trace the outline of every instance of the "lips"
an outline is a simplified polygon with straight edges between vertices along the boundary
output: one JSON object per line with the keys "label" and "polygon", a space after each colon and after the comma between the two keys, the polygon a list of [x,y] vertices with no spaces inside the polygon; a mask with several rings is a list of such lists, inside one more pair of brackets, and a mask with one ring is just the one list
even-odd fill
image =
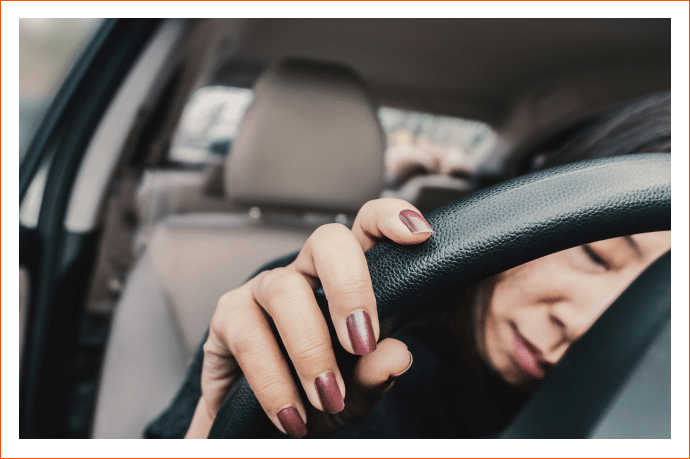
{"label": "lips", "polygon": [[541,353],[535,346],[522,336],[515,326],[513,326],[514,331],[513,346],[513,354],[514,360],[519,369],[530,376],[537,379],[541,379],[545,377],[546,373],[541,363]]}

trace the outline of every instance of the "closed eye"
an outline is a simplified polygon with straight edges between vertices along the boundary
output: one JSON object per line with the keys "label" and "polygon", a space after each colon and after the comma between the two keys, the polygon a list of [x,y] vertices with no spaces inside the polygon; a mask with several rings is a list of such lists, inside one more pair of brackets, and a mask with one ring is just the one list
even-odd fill
{"label": "closed eye", "polygon": [[608,263],[591,248],[588,244],[581,245],[581,247],[585,253],[590,259],[590,260],[604,268],[608,270],[610,267]]}

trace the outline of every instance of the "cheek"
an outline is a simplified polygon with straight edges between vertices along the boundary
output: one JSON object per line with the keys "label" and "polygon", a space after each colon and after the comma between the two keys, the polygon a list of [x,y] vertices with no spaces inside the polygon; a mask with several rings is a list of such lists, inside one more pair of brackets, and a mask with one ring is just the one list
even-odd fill
{"label": "cheek", "polygon": [[489,303],[489,312],[496,317],[510,316],[528,303],[533,289],[530,288],[536,270],[530,264],[526,264],[505,272],[497,278]]}
{"label": "cheek", "polygon": [[549,294],[549,283],[544,279],[553,267],[548,259],[540,259],[512,269],[494,278],[493,288],[486,303],[483,321],[483,343],[479,343],[485,359],[493,369],[506,376],[505,371],[511,368],[510,357],[513,347],[512,339],[513,335],[511,324],[522,324],[539,321],[540,317],[535,317],[543,309],[533,307],[539,298]]}
{"label": "cheek", "polygon": [[512,340],[513,332],[509,322],[505,317],[487,313],[484,334],[483,358],[488,367],[498,374],[509,384],[516,385],[522,382],[520,375],[516,370],[515,365],[511,358],[513,354],[513,345]]}
{"label": "cheek", "polygon": [[510,364],[508,357],[512,348],[510,323],[515,321],[515,316],[521,312],[521,304],[526,304],[526,293],[522,288],[524,277],[524,271],[519,267],[501,274],[494,279],[493,287],[486,300],[485,311],[482,321],[483,328],[480,338],[482,342],[478,343],[486,363],[495,370],[502,374]]}
{"label": "cheek", "polygon": [[569,251],[562,251],[530,262],[507,271],[497,277],[491,303],[492,312],[497,315],[513,315],[517,313],[529,311],[533,304],[558,301],[563,295],[564,286],[563,280],[573,276],[569,261]]}

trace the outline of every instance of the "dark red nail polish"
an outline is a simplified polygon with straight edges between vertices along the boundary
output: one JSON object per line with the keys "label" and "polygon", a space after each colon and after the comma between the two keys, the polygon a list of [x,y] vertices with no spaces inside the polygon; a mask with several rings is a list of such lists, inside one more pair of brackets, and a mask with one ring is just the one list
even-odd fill
{"label": "dark red nail polish", "polygon": [[407,209],[400,212],[399,217],[412,233],[433,232],[433,231],[429,224],[423,216],[416,212],[412,210]]}
{"label": "dark red nail polish", "polygon": [[336,380],[335,375],[331,372],[325,372],[316,378],[315,384],[320,401],[325,411],[332,414],[340,412],[344,409],[344,401]]}
{"label": "dark red nail polish", "polygon": [[347,319],[347,327],[350,340],[355,354],[360,355],[366,355],[375,351],[376,347],[376,343],[375,336],[369,314],[362,309],[351,314]]}
{"label": "dark red nail polish", "polygon": [[300,438],[305,436],[307,432],[306,427],[298,411],[293,406],[289,406],[284,408],[277,413],[277,416],[283,427],[287,433],[291,438]]}

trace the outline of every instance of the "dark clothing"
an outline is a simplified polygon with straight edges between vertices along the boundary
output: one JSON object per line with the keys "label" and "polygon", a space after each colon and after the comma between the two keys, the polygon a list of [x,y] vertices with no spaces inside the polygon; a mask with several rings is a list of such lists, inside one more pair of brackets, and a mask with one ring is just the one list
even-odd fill
{"label": "dark clothing", "polygon": [[483,438],[496,436],[504,427],[526,400],[526,395],[514,389],[484,368],[472,367],[458,357],[457,339],[449,332],[447,316],[444,309],[438,309],[427,314],[392,335],[406,344],[413,356],[413,364],[406,374],[398,380],[373,412],[330,436],[334,438]]}
{"label": "dark clothing", "polygon": [[[331,434],[329,438],[484,438],[497,435],[525,401],[526,395],[508,385],[482,365],[475,365],[458,355],[459,341],[449,330],[446,308],[438,307],[391,335],[406,344],[413,356],[413,366],[395,384],[374,411],[338,432]],[[200,346],[182,387],[169,407],[147,427],[145,438],[182,438],[191,422],[197,402],[201,394],[201,373],[203,352]],[[293,255],[277,260],[263,268],[270,269],[288,264],[294,259]]]}

